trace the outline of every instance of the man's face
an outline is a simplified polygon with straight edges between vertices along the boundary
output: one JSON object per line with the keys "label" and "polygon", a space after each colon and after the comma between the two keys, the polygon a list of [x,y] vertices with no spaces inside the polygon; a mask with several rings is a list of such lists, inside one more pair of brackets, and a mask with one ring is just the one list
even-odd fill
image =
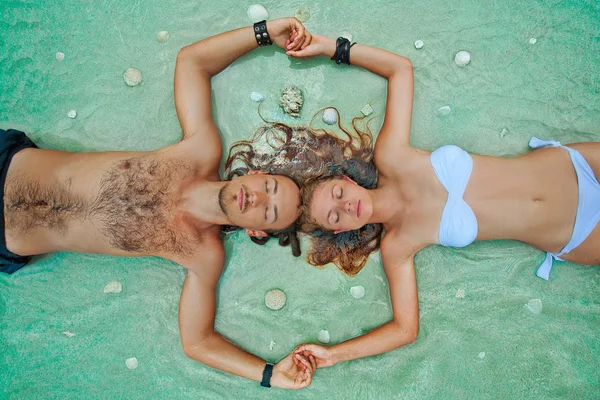
{"label": "man's face", "polygon": [[219,197],[219,205],[232,224],[248,229],[264,231],[277,231],[287,228],[297,219],[300,202],[300,196],[299,189],[291,179],[279,175],[257,174],[250,174],[232,180],[222,188]]}

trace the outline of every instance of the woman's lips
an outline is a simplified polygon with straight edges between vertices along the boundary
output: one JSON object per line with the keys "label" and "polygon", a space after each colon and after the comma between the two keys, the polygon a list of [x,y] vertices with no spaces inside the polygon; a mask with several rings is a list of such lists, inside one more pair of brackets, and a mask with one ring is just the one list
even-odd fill
{"label": "woman's lips", "polygon": [[243,187],[242,189],[241,187],[238,198],[238,204],[241,212],[242,210],[243,212],[244,196]]}
{"label": "woman's lips", "polygon": [[361,200],[358,200],[357,207],[357,218],[360,218],[361,212]]}

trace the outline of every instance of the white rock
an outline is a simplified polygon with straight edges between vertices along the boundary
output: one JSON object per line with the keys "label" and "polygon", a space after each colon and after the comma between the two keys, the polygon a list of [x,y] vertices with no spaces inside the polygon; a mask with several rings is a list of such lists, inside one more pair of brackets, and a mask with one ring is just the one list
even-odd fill
{"label": "white rock", "polygon": [[125,363],[128,369],[132,370],[137,368],[138,366],[138,360],[134,357],[133,357],[126,360]]}
{"label": "white rock", "polygon": [[63,331],[62,333],[69,338],[74,337],[75,335],[75,334],[69,331]]}
{"label": "white rock", "polygon": [[359,286],[354,286],[350,288],[350,293],[354,299],[360,299],[364,297],[365,295],[365,289],[363,286],[357,285]]}
{"label": "white rock", "polygon": [[414,43],[415,48],[418,49],[422,49],[424,45],[424,42],[421,40],[416,40]]}
{"label": "white rock", "polygon": [[372,108],[370,104],[366,104],[361,110],[361,113],[362,111],[363,115],[368,116],[373,113],[374,110]]}
{"label": "white rock", "polygon": [[542,301],[539,299],[532,299],[524,306],[530,311],[535,314],[537,314],[541,313],[542,309]]}
{"label": "white rock", "polygon": [[261,102],[264,100],[264,96],[261,93],[257,92],[252,92],[250,96],[253,101],[257,102]]}
{"label": "white rock", "polygon": [[63,61],[65,57],[65,54],[61,52],[57,52],[55,56],[58,61]]}
{"label": "white rock", "polygon": [[142,75],[141,75],[140,71],[134,68],[128,68],[123,75],[123,78],[125,82],[128,86],[135,86],[141,83],[142,79]]}
{"label": "white rock", "polygon": [[535,38],[530,38],[529,41],[530,44],[533,45],[537,43],[537,39]]}
{"label": "white rock", "polygon": [[68,117],[72,119],[75,119],[77,117],[77,113],[76,110],[70,110],[67,114]]}
{"label": "white rock", "polygon": [[111,281],[104,287],[103,292],[106,293],[121,293],[122,291],[122,285],[120,282],[116,281]]}
{"label": "white rock", "polygon": [[478,355],[479,358],[482,359],[485,357],[486,353],[484,352],[480,352]]}
{"label": "white rock", "polygon": [[260,21],[268,19],[269,14],[265,7],[259,4],[253,4],[248,7],[247,12],[248,17],[252,23],[256,23]]}
{"label": "white rock", "polygon": [[322,343],[329,343],[330,339],[330,335],[328,331],[326,330],[321,330],[318,335],[318,340]]}
{"label": "white rock", "polygon": [[455,61],[456,65],[460,67],[464,67],[470,63],[471,57],[470,53],[467,51],[462,50],[462,51],[457,52],[455,56]]}
{"label": "white rock", "polygon": [[443,106],[438,109],[438,116],[443,117],[448,116],[450,115],[452,111],[450,106],[446,105],[447,106]]}
{"label": "white rock", "polygon": [[346,38],[351,42],[352,42],[353,36],[351,33],[347,32],[342,32],[339,36]]}
{"label": "white rock", "polygon": [[329,125],[333,125],[337,123],[337,119],[338,115],[335,109],[331,108],[326,108],[323,113],[323,117],[322,117],[324,122]]}
{"label": "white rock", "polygon": [[169,37],[169,32],[167,31],[159,31],[156,36],[156,40],[161,43],[164,43],[168,41]]}
{"label": "white rock", "polygon": [[269,309],[274,310],[278,310],[284,307],[286,300],[286,296],[284,292],[278,289],[274,289],[266,293],[265,298],[265,304]]}
{"label": "white rock", "polygon": [[273,351],[272,350],[275,348],[273,347],[277,344],[275,342],[271,340],[269,346],[269,350]]}
{"label": "white rock", "polygon": [[299,8],[298,8],[295,13],[295,17],[300,21],[304,23],[305,22],[309,20],[310,16],[310,11],[307,6],[303,6]]}
{"label": "white rock", "polygon": [[465,290],[463,289],[458,289],[456,293],[455,297],[459,299],[464,299],[465,297]]}

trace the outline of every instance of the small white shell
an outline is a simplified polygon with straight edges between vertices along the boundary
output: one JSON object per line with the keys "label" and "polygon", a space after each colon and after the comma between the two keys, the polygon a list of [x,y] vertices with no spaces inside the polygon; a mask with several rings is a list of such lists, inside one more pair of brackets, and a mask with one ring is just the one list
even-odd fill
{"label": "small white shell", "polygon": [[120,282],[116,281],[111,281],[104,287],[103,292],[106,293],[120,293],[122,290],[122,285]]}
{"label": "small white shell", "polygon": [[415,48],[418,49],[422,49],[424,45],[424,42],[421,40],[416,40],[414,43]]}
{"label": "small white shell", "polygon": [[458,299],[464,299],[465,297],[465,290],[463,289],[458,289],[455,296]]}
{"label": "small white shell", "polygon": [[276,343],[275,342],[271,340],[269,346],[269,350],[271,350],[272,351],[276,345]]}
{"label": "small white shell", "polygon": [[123,75],[123,78],[125,82],[128,86],[135,86],[141,83],[142,79],[142,75],[141,75],[140,71],[134,68],[128,68]]}
{"label": "small white shell", "polygon": [[530,38],[529,41],[530,44],[533,45],[537,43],[537,39],[535,38]]}
{"label": "small white shell", "polygon": [[274,310],[278,310],[284,307],[286,300],[286,296],[284,292],[278,289],[274,289],[266,293],[265,298],[265,304],[269,309]]}
{"label": "small white shell", "polygon": [[70,338],[75,336],[75,334],[69,331],[65,331],[61,332],[67,337]]}
{"label": "small white shell", "polygon": [[252,92],[250,96],[253,101],[257,102],[261,102],[264,100],[264,96],[261,93],[257,92]]}
{"label": "small white shell", "polygon": [[484,352],[480,352],[478,355],[479,358],[482,359],[485,357],[486,353]]}
{"label": "small white shell", "polygon": [[362,111],[363,115],[368,116],[373,113],[374,110],[373,109],[370,104],[366,104],[361,110],[361,113]]}
{"label": "small white shell", "polygon": [[318,335],[318,340],[322,343],[329,343],[330,339],[330,335],[328,331],[326,330],[321,330]]}
{"label": "small white shell", "polygon": [[169,32],[167,31],[159,31],[156,36],[156,40],[161,43],[164,43],[168,41],[169,37]]}
{"label": "small white shell", "polygon": [[502,128],[501,132],[499,134],[500,137],[503,138],[509,133],[508,129],[506,128]]}
{"label": "small white shell", "polygon": [[352,42],[353,36],[351,33],[347,32],[342,32],[339,36],[346,38],[351,42]]}
{"label": "small white shell", "polygon": [[446,105],[447,106],[443,106],[438,109],[438,116],[443,117],[450,115],[452,111],[450,106]]}
{"label": "small white shell", "polygon": [[309,20],[310,16],[310,11],[307,6],[303,6],[299,8],[298,8],[295,13],[295,18],[296,18],[303,23]]}
{"label": "small white shell", "polygon": [[55,56],[58,61],[63,61],[65,57],[65,54],[61,52],[57,52]]}
{"label": "small white shell", "polygon": [[332,108],[326,108],[323,113],[323,117],[322,117],[324,122],[329,125],[333,125],[337,123],[337,115],[338,117],[336,110]]}
{"label": "small white shell", "polygon": [[252,23],[256,23],[260,21],[268,19],[269,14],[265,7],[259,4],[253,4],[248,7],[247,12],[248,17]]}
{"label": "small white shell", "polygon": [[77,113],[76,110],[70,110],[67,114],[68,117],[72,119],[75,119],[77,117]]}
{"label": "small white shell", "polygon": [[462,50],[458,52],[457,52],[455,56],[455,61],[456,65],[460,67],[464,67],[470,63],[471,57],[470,53],[467,51]]}
{"label": "small white shell", "polygon": [[354,286],[350,288],[350,293],[354,299],[360,299],[364,297],[365,295],[365,289],[363,286],[357,285],[359,286]]}
{"label": "small white shell", "polygon": [[137,358],[133,357],[132,358],[128,358],[125,362],[126,365],[128,369],[132,370],[137,368],[138,366],[138,362]]}
{"label": "small white shell", "polygon": [[542,301],[539,299],[532,299],[524,306],[530,311],[535,314],[537,314],[541,313],[542,309]]}

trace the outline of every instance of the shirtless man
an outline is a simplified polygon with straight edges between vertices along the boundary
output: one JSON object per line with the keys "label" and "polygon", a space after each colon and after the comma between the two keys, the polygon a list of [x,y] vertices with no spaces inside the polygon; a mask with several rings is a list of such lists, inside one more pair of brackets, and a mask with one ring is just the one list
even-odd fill
{"label": "shirtless man", "polygon": [[[287,177],[255,173],[228,181],[221,181],[218,172],[222,151],[220,136],[211,115],[211,79],[235,60],[258,46],[253,27],[246,27],[203,40],[182,49],[178,55],[175,72],[175,104],[183,135],[182,141],[162,149],[148,152],[104,152],[80,154],[38,149],[21,131],[0,131],[0,186],[4,203],[4,243],[0,244],[0,271],[11,273],[24,266],[32,255],[61,251],[109,254],[119,256],[159,256],[176,262],[188,269],[181,296],[179,321],[183,348],[188,356],[212,367],[260,382],[264,378],[274,386],[296,389],[310,385],[316,363],[304,358],[300,364],[294,362],[291,354],[273,366],[237,347],[214,331],[216,305],[215,290],[224,265],[224,251],[220,235],[220,225],[228,224],[246,227],[249,234],[262,234],[266,231],[278,231],[289,227],[298,217],[299,188]],[[306,38],[303,25],[292,17],[269,21],[268,34],[278,46],[299,49]]]}

